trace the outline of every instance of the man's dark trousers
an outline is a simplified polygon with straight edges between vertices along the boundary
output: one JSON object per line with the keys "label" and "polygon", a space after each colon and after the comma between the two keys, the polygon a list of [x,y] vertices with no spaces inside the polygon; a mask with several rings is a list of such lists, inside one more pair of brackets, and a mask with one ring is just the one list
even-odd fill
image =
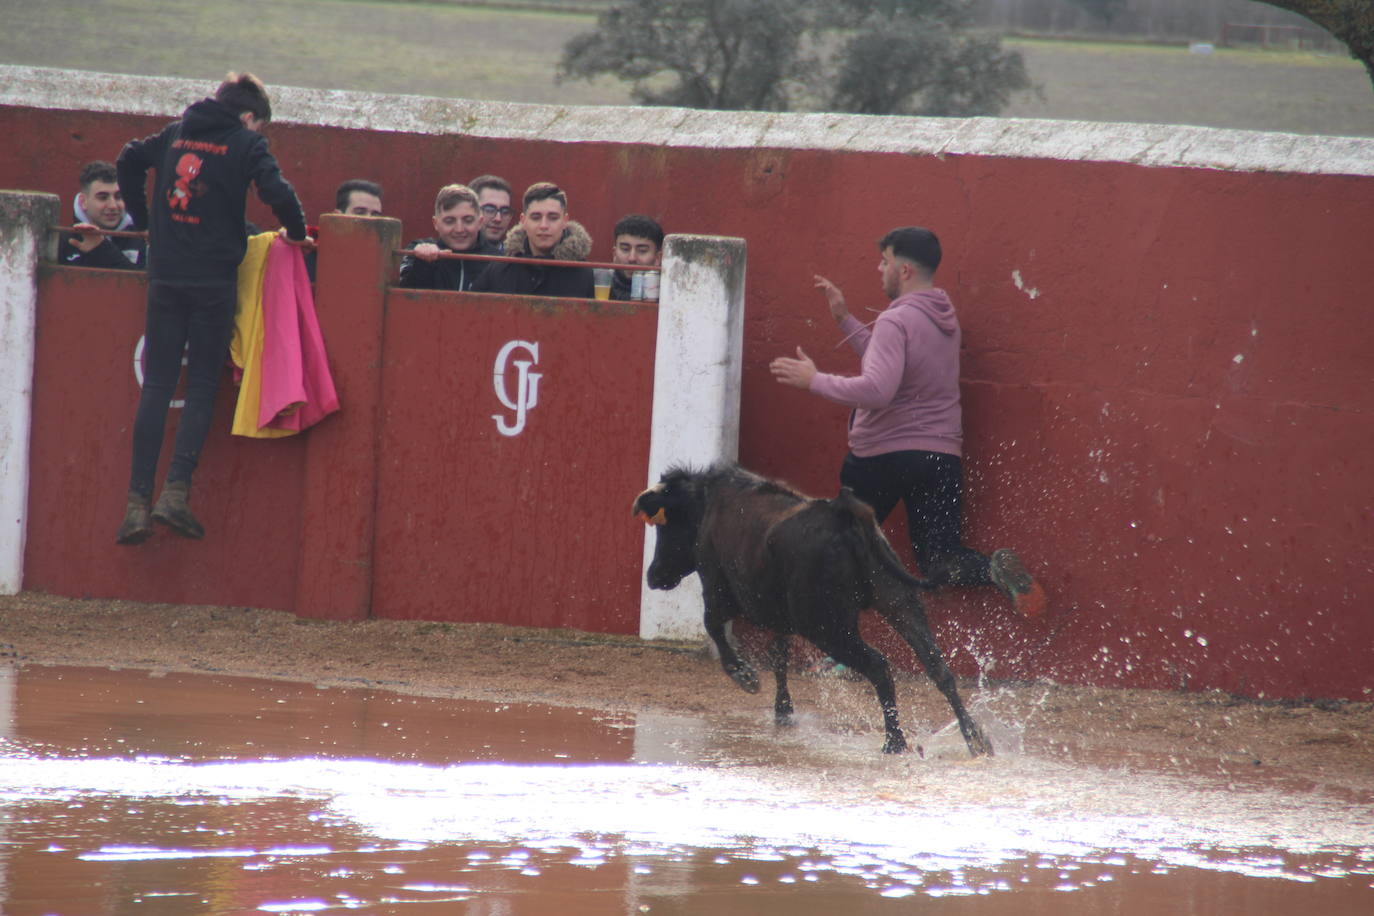
{"label": "man's dark trousers", "polygon": [[167,481],[190,481],[209,431],[218,386],[226,362],[233,331],[236,306],[235,285],[191,286],[175,285],[152,281],[149,286],[145,331],[143,388],[134,424],[132,473],[129,489],[151,497],[169,408],[181,371],[183,351],[187,359],[187,389]]}

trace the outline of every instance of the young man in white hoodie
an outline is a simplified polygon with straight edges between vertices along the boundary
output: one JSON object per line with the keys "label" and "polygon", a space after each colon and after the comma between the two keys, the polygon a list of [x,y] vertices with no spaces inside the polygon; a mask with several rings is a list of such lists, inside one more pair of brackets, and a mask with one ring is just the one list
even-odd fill
{"label": "young man in white hoodie", "polygon": [[[128,231],[134,228],[118,184],[116,167],[107,161],[92,161],[83,167],[79,176],[80,191],[73,200],[74,229],[99,229],[109,231]],[[58,263],[70,266],[133,270],[145,268],[146,244],[142,238],[108,236],[93,232],[63,233],[59,244]]]}
{"label": "young man in white hoodie", "polygon": [[922,574],[936,584],[965,586],[994,585],[1027,617],[1044,612],[1045,594],[1014,552],[1004,547],[987,556],[962,544],[962,434],[959,377],[960,326],[953,305],[945,291],[933,285],[942,254],[936,233],[919,226],[894,229],[879,241],[881,283],[890,303],[869,328],[850,315],[843,292],[823,276],[814,277],[842,334],[863,360],[857,377],[820,373],[799,346],[796,358],[780,357],[770,363],[771,374],[781,383],[804,389],[853,408],[848,436],[850,449],[841,469],[840,482],[872,506],[880,523],[901,500],[907,508],[908,531]]}

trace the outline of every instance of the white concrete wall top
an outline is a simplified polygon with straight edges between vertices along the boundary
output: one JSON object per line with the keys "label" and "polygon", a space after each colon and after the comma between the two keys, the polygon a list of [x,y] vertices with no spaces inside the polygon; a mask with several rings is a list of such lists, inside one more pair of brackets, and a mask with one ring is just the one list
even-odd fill
{"label": "white concrete wall top", "polygon": [[[814,113],[723,112],[675,108],[535,105],[271,86],[276,121],[423,134],[460,133],[473,136],[558,142],[619,142],[671,147],[813,149],[902,153],[915,156],[961,155],[1132,163],[1144,166],[1374,176],[1374,139],[1228,130],[1172,125],[990,118],[949,119]],[[0,66],[0,105],[173,116],[214,88],[209,81],[121,75],[34,67]]]}

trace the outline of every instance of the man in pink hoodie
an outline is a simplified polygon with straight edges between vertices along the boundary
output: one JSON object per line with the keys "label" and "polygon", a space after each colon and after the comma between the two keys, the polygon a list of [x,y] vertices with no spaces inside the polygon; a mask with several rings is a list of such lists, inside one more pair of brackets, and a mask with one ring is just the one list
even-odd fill
{"label": "man in pink hoodie", "polygon": [[778,357],[769,366],[778,382],[810,391],[852,408],[848,437],[850,449],[842,465],[840,481],[873,507],[880,522],[887,517],[900,499],[906,506],[910,539],[923,575],[939,585],[994,585],[1008,596],[1016,610],[1029,617],[1043,613],[1046,596],[1014,552],[1004,547],[987,556],[962,544],[962,435],[959,378],[960,328],[953,304],[944,290],[934,287],[934,275],[941,259],[940,243],[934,232],[917,226],[894,229],[880,240],[882,287],[892,303],[867,327],[850,314],[842,291],[819,274],[815,285],[826,297],[832,317],[862,360],[859,376],[844,376],[818,372],[813,361],[798,347],[797,358]]}

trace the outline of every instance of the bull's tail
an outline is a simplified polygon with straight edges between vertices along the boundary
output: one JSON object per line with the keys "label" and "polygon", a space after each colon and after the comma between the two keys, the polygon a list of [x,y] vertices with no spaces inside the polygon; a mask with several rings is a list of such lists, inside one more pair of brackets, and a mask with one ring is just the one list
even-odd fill
{"label": "bull's tail", "polygon": [[[875,559],[883,569],[910,587],[927,590],[937,588],[930,580],[914,576],[905,568],[878,524],[872,509],[869,505],[856,497],[850,488],[842,487],[838,496],[830,501],[833,506],[853,519],[853,524],[846,528],[846,537],[854,539],[855,556]],[[878,572],[870,568],[870,574]]]}

